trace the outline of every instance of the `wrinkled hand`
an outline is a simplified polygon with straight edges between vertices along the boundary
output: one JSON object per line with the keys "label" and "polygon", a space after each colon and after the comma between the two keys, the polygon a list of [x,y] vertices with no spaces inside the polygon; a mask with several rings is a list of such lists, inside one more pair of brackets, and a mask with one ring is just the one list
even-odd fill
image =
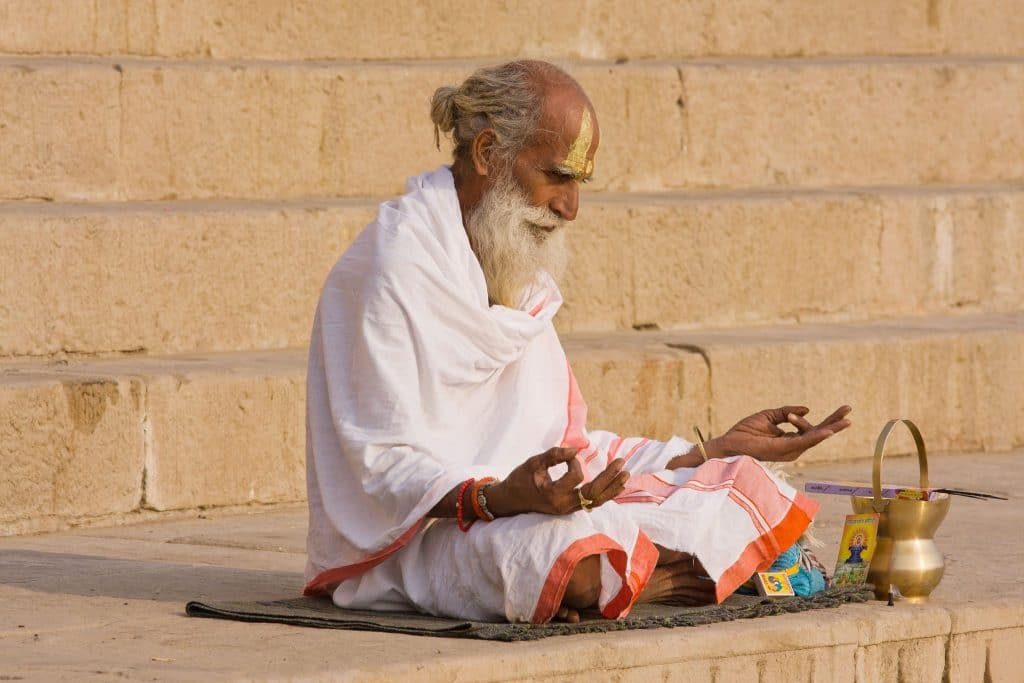
{"label": "wrinkled hand", "polygon": [[[576,457],[577,449],[556,447],[528,459],[510,473],[506,479],[488,489],[488,506],[492,513],[499,517],[529,512],[536,512],[559,515],[568,514],[581,509],[580,497],[576,489],[583,480],[583,469]],[[579,488],[583,496],[592,501],[591,507],[598,507],[621,493],[629,477],[628,472],[622,471],[624,460],[616,459],[601,473],[590,482]],[[567,463],[568,471],[559,479],[553,481],[547,469],[561,463]]]}
{"label": "wrinkled hand", "polygon": [[[763,410],[742,420],[721,436],[707,442],[709,454],[714,450],[714,457],[723,457],[744,454],[759,460],[787,462],[795,460],[807,450],[850,426],[850,421],[844,418],[852,411],[850,406],[843,405],[817,425],[813,425],[804,418],[810,410],[802,406],[785,406],[780,408]],[[784,424],[789,424],[796,428],[797,432],[786,432],[779,427]]]}

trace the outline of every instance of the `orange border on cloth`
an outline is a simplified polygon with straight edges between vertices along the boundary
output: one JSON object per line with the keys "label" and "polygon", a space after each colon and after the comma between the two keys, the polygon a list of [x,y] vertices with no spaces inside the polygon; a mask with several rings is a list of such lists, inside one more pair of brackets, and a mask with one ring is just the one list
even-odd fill
{"label": "orange border on cloth", "polygon": [[820,506],[816,501],[797,491],[792,499],[781,492],[772,477],[756,462],[712,460],[701,465],[690,480],[677,487],[653,475],[642,475],[629,480],[634,486],[616,498],[615,502],[623,504],[649,502],[660,504],[677,490],[683,488],[704,492],[728,490],[730,500],[747,513],[758,536],[748,543],[734,563],[723,572],[716,583],[716,600],[720,602],[730,595],[756,572],[766,570],[780,553],[792,546],[809,525]]}
{"label": "orange border on cloth", "polygon": [[567,421],[566,428],[560,445],[561,447],[585,449],[590,446],[590,442],[585,435],[585,427],[588,409],[568,361],[567,362],[568,380]]}
{"label": "orange border on cloth", "polygon": [[797,491],[789,510],[783,519],[766,533],[748,544],[737,560],[723,572],[716,584],[716,600],[720,603],[751,577],[757,571],[762,571],[768,568],[776,558],[764,552],[766,548],[774,548],[788,549],[796,542],[807,527],[820,506],[816,501]]}
{"label": "orange border on cloth", "polygon": [[[631,569],[628,580],[624,580],[623,588],[619,592],[605,607],[602,611],[602,616],[609,619],[618,619],[628,615],[639,596],[646,586],[657,565],[659,553],[656,547],[642,530],[638,530],[637,540],[634,546],[631,561]],[[626,566],[616,566],[618,555],[609,554],[609,561],[621,576],[625,575]]]}
{"label": "orange border on cloth", "polygon": [[607,456],[607,463],[610,464],[615,458],[626,437],[617,436],[609,446]]}
{"label": "orange border on cloth", "polygon": [[637,539],[634,545],[631,569],[627,577],[626,570],[629,558],[621,546],[605,534],[598,533],[576,540],[565,549],[554,562],[542,588],[530,622],[537,624],[546,623],[554,617],[562,603],[565,591],[578,563],[588,556],[606,553],[613,568],[621,576],[623,587],[601,612],[606,618],[615,619],[626,616],[639,595],[646,586],[657,563],[658,552],[655,546],[642,531],[638,531]]}
{"label": "orange border on cloth", "polygon": [[306,596],[328,596],[341,582],[359,575],[377,566],[408,543],[423,524],[425,518],[421,518],[396,540],[381,551],[374,553],[355,563],[323,571],[311,580],[305,587],[302,593]]}

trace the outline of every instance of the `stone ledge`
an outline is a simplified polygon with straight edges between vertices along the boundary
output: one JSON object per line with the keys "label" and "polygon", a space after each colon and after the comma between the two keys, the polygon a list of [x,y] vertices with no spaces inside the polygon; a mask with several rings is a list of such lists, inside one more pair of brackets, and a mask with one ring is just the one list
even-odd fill
{"label": "stone ledge", "polygon": [[[303,412],[305,353],[285,351],[272,353],[226,354],[211,357],[157,358],[126,357],[78,362],[16,363],[0,366],[0,400],[6,420],[0,422],[5,463],[20,475],[0,480],[0,522],[5,533],[20,533],[95,517],[139,510],[160,510],[301,500],[305,497]],[[106,491],[117,482],[129,482],[123,504]],[[93,396],[93,387],[111,387],[105,394]],[[75,463],[90,476],[73,476]],[[87,429],[82,430],[80,413],[88,417]],[[131,392],[131,401],[118,397]]]}
{"label": "stone ledge", "polygon": [[[549,4],[540,0],[486,5],[460,0],[428,5],[412,0],[383,3],[366,0],[338,3],[327,0],[277,5],[272,10],[256,2],[178,2],[167,0],[142,5],[68,3],[57,0],[8,0],[0,11],[0,52],[58,54],[140,55],[181,58],[346,59],[425,59],[450,56],[500,58],[511,54],[557,58],[628,58],[721,55],[784,57],[812,55],[1022,54],[1017,36],[1024,34],[1024,23],[1012,3],[955,3],[923,5],[870,0],[854,6],[836,5],[821,6],[796,1],[748,0],[740,5],[728,0],[700,0],[671,6],[652,0],[622,4],[613,2]],[[481,25],[502,27],[499,31],[480,31]]]}
{"label": "stone ledge", "polygon": [[[708,412],[702,424],[717,435],[757,408],[799,404],[813,408],[812,419],[846,402],[854,407],[853,428],[807,455],[808,462],[870,456],[879,428],[889,419],[906,416],[915,420],[927,436],[930,447],[936,451],[970,450],[1003,451],[1024,446],[1024,405],[1016,379],[1024,375],[1024,312],[970,316],[942,316],[853,323],[785,325],[715,330],[573,335],[563,339],[570,357],[607,344],[662,345],[701,357],[708,367]],[[592,424],[610,424],[615,429],[628,429],[629,417],[603,413],[597,399]],[[690,435],[692,422],[680,415],[665,418],[677,434]],[[910,453],[911,441],[895,436],[894,452]],[[658,403],[656,410],[674,414],[673,404]],[[580,379],[585,397],[589,387]]]}
{"label": "stone ledge", "polygon": [[[855,320],[885,316],[1024,310],[1024,290],[1017,272],[1024,259],[1024,191],[1005,187],[949,187],[939,190],[816,192],[795,194],[677,193],[633,195],[587,193],[578,221],[567,229],[574,257],[562,284],[566,302],[556,321],[561,332],[799,322]],[[326,274],[353,236],[375,215],[376,199],[269,202],[182,202],[82,204],[0,204],[0,240],[17,247],[0,252],[0,317],[9,322],[0,331],[0,356],[139,351],[155,354],[280,348],[306,345],[317,297]]]}
{"label": "stone ledge", "polygon": [[[17,476],[0,480],[2,533],[20,533],[138,509],[167,510],[301,500],[304,495],[304,351],[287,351],[39,362],[11,362],[0,365],[0,404],[7,419],[0,423],[4,461]],[[755,409],[801,402],[815,409],[812,419],[846,401],[854,406],[855,427],[807,455],[806,461],[851,459],[870,453],[879,426],[891,417],[912,417],[922,427],[932,450],[1006,451],[1024,445],[1024,405],[1018,380],[1024,373],[1024,313],[915,319],[858,325],[811,325],[701,332],[567,335],[563,342],[590,408],[590,426],[663,439],[674,433],[689,436],[694,423],[717,433]],[[907,452],[909,444],[896,437],[891,452]]]}
{"label": "stone ledge", "polygon": [[[77,200],[239,198],[378,195],[398,192],[405,177],[449,160],[449,152],[436,150],[426,105],[435,87],[462,80],[472,64],[324,65],[320,67],[216,64],[204,66],[103,61],[79,63],[0,59],[0,89],[11,94],[0,111],[8,151],[0,161],[0,198]],[[655,191],[690,188],[756,188],[1018,182],[1024,172],[1024,124],[1014,115],[1024,104],[1024,61],[814,63],[766,67],[756,62],[695,65],[669,62],[572,65],[599,112],[603,141],[593,186],[614,191]]]}

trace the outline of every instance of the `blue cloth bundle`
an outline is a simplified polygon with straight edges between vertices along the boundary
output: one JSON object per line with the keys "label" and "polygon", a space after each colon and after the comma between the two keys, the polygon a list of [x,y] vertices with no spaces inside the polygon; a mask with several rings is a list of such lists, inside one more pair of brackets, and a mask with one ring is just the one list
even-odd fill
{"label": "blue cloth bundle", "polygon": [[798,571],[789,577],[795,593],[799,596],[808,596],[823,591],[826,587],[826,580],[819,569],[808,566],[808,563],[802,562],[801,549],[797,543],[793,546],[780,555],[772,565],[769,571],[780,571],[791,570],[795,566],[799,567]]}
{"label": "blue cloth bundle", "polygon": [[[766,571],[786,571],[789,575],[790,582],[796,595],[805,597],[822,591],[827,587],[825,579],[821,571],[803,560],[800,544],[795,544],[790,548],[782,553]],[[740,587],[737,592],[744,594],[757,594],[754,582],[750,581]],[[792,573],[794,568],[798,568],[796,572]]]}

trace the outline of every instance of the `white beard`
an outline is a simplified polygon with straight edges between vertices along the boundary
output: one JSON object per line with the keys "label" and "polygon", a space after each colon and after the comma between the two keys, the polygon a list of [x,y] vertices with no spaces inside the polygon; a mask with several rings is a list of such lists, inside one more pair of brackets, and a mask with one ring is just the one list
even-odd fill
{"label": "white beard", "polygon": [[498,180],[493,189],[485,193],[467,221],[467,231],[472,248],[480,263],[485,278],[490,302],[517,309],[522,301],[526,288],[535,282],[540,272],[546,272],[556,280],[563,274],[568,258],[564,226],[567,221],[546,208],[532,206],[510,177]]}

